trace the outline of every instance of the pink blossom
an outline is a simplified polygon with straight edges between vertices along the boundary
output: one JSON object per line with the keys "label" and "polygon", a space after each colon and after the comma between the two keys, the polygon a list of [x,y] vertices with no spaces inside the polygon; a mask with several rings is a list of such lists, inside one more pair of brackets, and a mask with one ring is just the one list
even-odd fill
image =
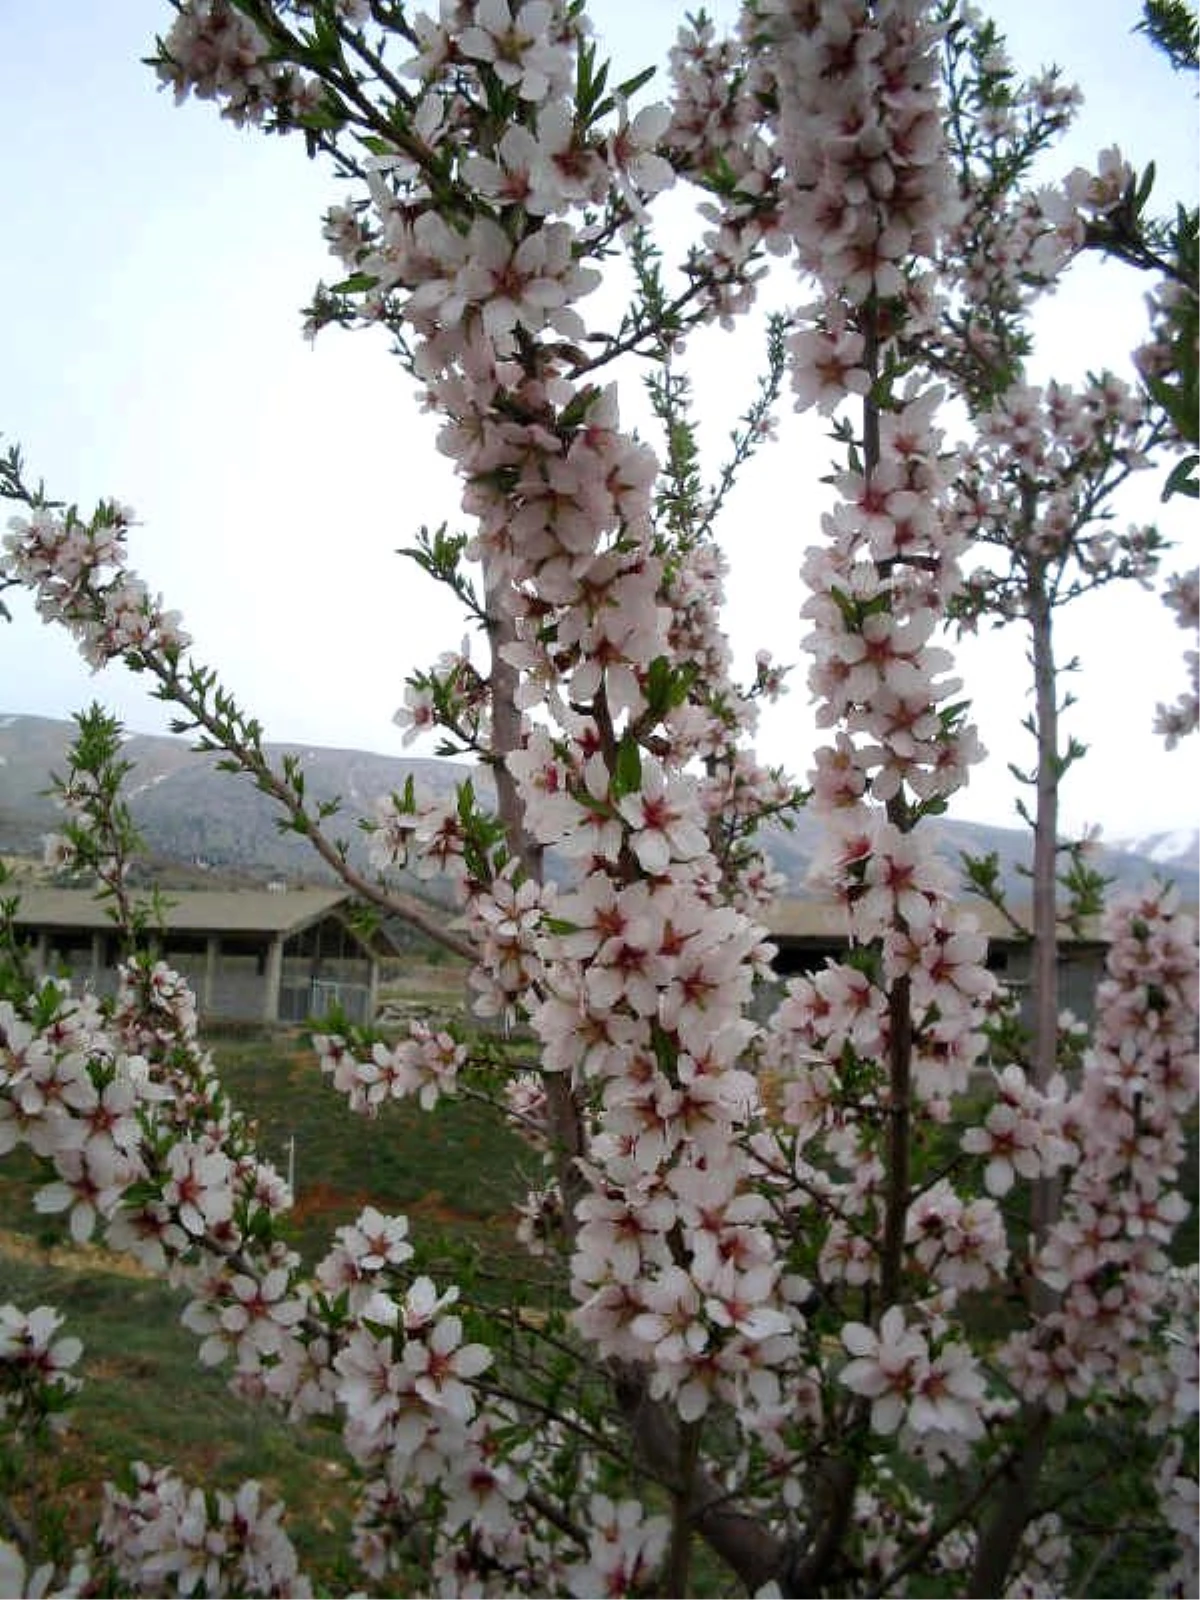
{"label": "pink blossom", "polygon": [[902,1308],[893,1305],[882,1317],[878,1333],[861,1323],[849,1322],[841,1331],[842,1342],[853,1358],[840,1372],[840,1380],[847,1388],[871,1400],[871,1426],[877,1433],[890,1434],[898,1429],[915,1395],[920,1392],[930,1373],[929,1353],[925,1338],[916,1328],[906,1326]]}
{"label": "pink blossom", "polygon": [[462,1320],[452,1315],[441,1317],[418,1338],[409,1338],[404,1347],[402,1359],[406,1371],[412,1375],[415,1390],[427,1404],[445,1410],[464,1422],[474,1414],[474,1401],[466,1382],[477,1376],[491,1364],[491,1353],[481,1344],[462,1344]]}
{"label": "pink blossom", "polygon": [[167,1155],[168,1177],[162,1192],[164,1202],[176,1212],[183,1227],[194,1236],[202,1236],[209,1226],[227,1221],[232,1214],[233,1196],[230,1184],[231,1166],[229,1158],[219,1149],[207,1148],[187,1140],[172,1145]]}
{"label": "pink blossom", "polygon": [[620,797],[618,808],[631,829],[630,844],[644,870],[651,874],[664,874],[672,861],[688,861],[704,853],[708,847],[708,841],[695,809],[694,793],[683,779],[668,777],[656,761],[648,759],[642,761],[641,782],[637,792]]}

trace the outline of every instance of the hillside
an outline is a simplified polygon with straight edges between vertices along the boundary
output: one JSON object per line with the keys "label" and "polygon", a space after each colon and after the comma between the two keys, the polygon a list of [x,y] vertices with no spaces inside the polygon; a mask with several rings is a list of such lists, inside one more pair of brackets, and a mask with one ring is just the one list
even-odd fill
{"label": "hillside", "polygon": [[[234,881],[324,881],[330,874],[302,839],[278,831],[274,807],[248,780],[217,771],[215,757],[194,752],[185,739],[131,734],[124,748],[134,767],[129,783],[129,803],[156,870],[175,884],[215,874]],[[43,837],[60,826],[60,813],[46,791],[50,771],[62,771],[74,729],[72,722],[0,713],[0,853],[40,857]],[[308,792],[315,801],[341,797],[344,809],[329,831],[347,840],[353,861],[365,865],[365,841],[355,822],[378,797],[403,788],[410,774],[420,794],[448,795],[470,767],[446,760],[395,758],[356,750],[269,746],[276,763],[287,752],[302,758]],[[1148,835],[1131,849],[1102,851],[1100,865],[1120,883],[1137,882],[1156,873],[1174,878],[1188,903],[1198,900],[1197,833]],[[997,852],[1004,877],[1017,899],[1024,898],[1019,868],[1029,859],[1029,835],[1019,830],[948,820],[937,823],[943,853],[954,862],[961,852]],[[792,894],[801,894],[818,838],[819,824],[801,813],[792,832],[772,827],[763,841]],[[487,792],[488,779],[475,773],[481,791]]]}
{"label": "hillside", "polygon": [[[195,752],[184,738],[134,734],[125,741],[124,753],[133,766],[126,790],[129,806],[155,865],[169,868],[173,878],[213,874],[255,883],[280,877],[292,881],[325,881],[333,876],[302,838],[279,831],[276,808],[244,776],[218,771],[216,756]],[[63,771],[75,726],[70,722],[18,715],[0,715],[0,851],[17,855],[41,855],[44,836],[61,826],[61,812],[47,792],[49,773]],[[347,839],[352,860],[360,867],[366,864],[365,842],[356,818],[370,814],[373,799],[403,785],[409,772],[425,792],[449,794],[462,769],[440,760],[402,761],[355,751],[268,746],[276,765],[286,752],[303,758],[307,791],[314,802],[342,797],[345,812],[328,826],[332,835]]]}

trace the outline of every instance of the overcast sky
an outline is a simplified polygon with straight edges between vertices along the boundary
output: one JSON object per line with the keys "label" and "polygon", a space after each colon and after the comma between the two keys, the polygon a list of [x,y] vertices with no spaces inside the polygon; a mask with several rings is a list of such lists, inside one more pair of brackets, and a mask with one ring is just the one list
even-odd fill
{"label": "overcast sky", "polygon": [[[326,332],[312,347],[300,336],[300,309],[332,266],[320,240],[320,215],[340,189],[296,144],[232,129],[205,103],[176,109],[140,61],[172,16],[165,0],[0,0],[0,180],[4,218],[0,270],[0,430],[54,495],[89,507],[103,495],[133,504],[141,522],[131,537],[131,563],[183,616],[201,654],[274,739],[402,752],[392,718],[407,674],[462,638],[456,610],[395,553],[423,522],[456,521],[458,489],[383,335]],[[1168,757],[1150,731],[1154,706],[1182,689],[1184,637],[1155,600],[1128,589],[1080,606],[1063,633],[1061,655],[1081,658],[1070,729],[1093,747],[1066,790],[1068,826],[1099,822],[1114,835],[1194,825],[1200,774],[1196,742]],[[1131,29],[1141,11],[1135,0],[1074,4],[1003,0],[992,7],[1022,68],[1061,61],[1088,97],[1078,132],[1053,166],[1062,173],[1115,141],[1139,167],[1156,159],[1163,204],[1196,196],[1195,95]],[[828,467],[828,443],[785,411],[781,445],[748,471],[720,531],[734,568],[728,628],[747,677],[760,644],[788,662],[798,658],[801,550],[818,533],[818,476]],[[0,711],[62,716],[99,697],[137,731],[165,731],[168,713],[120,666],[94,679],[79,663],[64,633],[38,624],[23,596],[10,597],[17,620],[0,628]],[[1091,262],[1042,319],[1036,375],[1075,381],[1104,364],[1128,371],[1128,350],[1144,336],[1143,283],[1122,268]],[[957,816],[1013,822],[1009,761],[1026,762],[1028,738],[1015,727],[1028,708],[1022,640],[1012,634],[973,648],[961,658],[991,760],[954,807]],[[714,469],[729,426],[752,393],[759,355],[751,338],[716,333],[693,344]],[[667,0],[600,0],[592,9],[624,69],[663,62],[683,6]],[[814,742],[801,667],[792,693],[763,725],[760,752],[802,776]],[[1139,488],[1121,521],[1153,518],[1181,544],[1172,566],[1195,563],[1195,515],[1177,499],[1159,515],[1160,471]]]}

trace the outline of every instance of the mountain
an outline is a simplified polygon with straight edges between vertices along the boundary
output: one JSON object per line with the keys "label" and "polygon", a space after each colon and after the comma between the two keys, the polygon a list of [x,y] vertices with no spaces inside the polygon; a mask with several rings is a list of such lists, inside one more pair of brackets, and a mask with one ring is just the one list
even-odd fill
{"label": "mountain", "polygon": [[[156,873],[177,888],[199,876],[251,883],[282,877],[291,881],[324,881],[332,875],[302,838],[278,831],[275,809],[247,778],[217,771],[216,756],[196,753],[183,738],[131,734],[123,752],[133,765],[126,796]],[[342,799],[344,810],[328,825],[330,834],[347,840],[351,860],[361,867],[366,863],[365,837],[355,824],[377,798],[402,789],[410,775],[418,792],[447,798],[461,778],[472,775],[482,795],[490,792],[489,778],[463,763],[435,759],[399,758],[346,749],[279,745],[266,747],[277,766],[285,752],[303,762],[307,794],[313,801]],[[44,836],[59,829],[62,814],[46,793],[51,771],[64,772],[67,751],[75,731],[73,722],[0,713],[0,853],[40,857]],[[1134,884],[1156,874],[1174,877],[1187,904],[1198,899],[1197,832],[1148,834],[1098,851],[1098,866],[1121,884]],[[956,864],[961,852],[998,855],[1003,879],[1018,903],[1027,897],[1020,868],[1029,862],[1031,847],[1028,832],[942,818],[935,825],[943,853]],[[762,841],[793,895],[805,893],[805,877],[819,841],[820,823],[802,811],[791,831],[772,825]]]}
{"label": "mountain", "polygon": [[[1145,841],[1105,843],[1094,851],[1093,862],[1117,887],[1134,887],[1155,876],[1174,880],[1186,905],[1195,905],[1200,894],[1200,868],[1197,861],[1200,833],[1196,830],[1148,836],[1157,842],[1153,854]],[[1015,906],[1029,901],[1028,870],[1032,861],[1032,836],[1030,831],[942,817],[927,824],[941,854],[960,871],[961,855],[997,857],[1000,879]],[[777,868],[788,879],[788,893],[804,893],[804,881],[819,842],[820,823],[801,812],[791,833],[775,826],[764,829],[761,842]]]}
{"label": "mountain", "polygon": [[[218,756],[194,751],[186,738],[132,734],[124,741],[123,754],[133,767],[126,781],[126,799],[156,874],[168,874],[173,887],[214,874],[232,882],[258,883],[281,878],[293,881],[332,881],[333,875],[301,837],[279,831],[277,808],[243,775],[218,771]],[[327,824],[330,835],[346,839],[351,860],[361,869],[367,865],[366,839],[356,823],[359,816],[371,816],[373,800],[403,786],[409,774],[424,793],[449,796],[467,769],[442,760],[402,760],[355,751],[271,744],[266,750],[276,767],[286,753],[303,761],[307,797],[314,803],[342,798],[344,810]],[[61,828],[62,812],[48,791],[51,772],[63,774],[76,728],[72,722],[0,713],[0,853],[40,857],[45,836]]]}
{"label": "mountain", "polygon": [[1189,865],[1196,870],[1200,831],[1193,829],[1152,832],[1135,836],[1124,836],[1110,842],[1112,848],[1159,864],[1170,874],[1181,868],[1186,870]]}

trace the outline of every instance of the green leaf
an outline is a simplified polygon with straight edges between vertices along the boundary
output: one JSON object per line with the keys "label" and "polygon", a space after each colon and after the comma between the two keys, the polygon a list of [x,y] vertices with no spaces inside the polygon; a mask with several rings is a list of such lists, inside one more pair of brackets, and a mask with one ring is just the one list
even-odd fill
{"label": "green leaf", "polygon": [[1156,176],[1156,166],[1152,160],[1145,170],[1137,187],[1135,197],[1135,209],[1139,214],[1144,207],[1150,195]]}
{"label": "green leaf", "polygon": [[651,663],[646,675],[645,692],[649,709],[656,718],[663,716],[670,707],[672,691],[672,671],[670,663],[665,656],[658,656]]}
{"label": "green leaf", "polygon": [[623,737],[617,751],[615,770],[615,792],[618,797],[635,792],[640,789],[642,779],[640,750],[636,740],[627,732]]}
{"label": "green leaf", "polygon": [[632,77],[621,82],[617,87],[617,93],[625,99],[631,98],[656,75],[657,67],[651,66]]}
{"label": "green leaf", "polygon": [[1200,455],[1190,454],[1177,463],[1166,480],[1161,496],[1164,502],[1179,493],[1192,498],[1200,498],[1200,481],[1196,477],[1197,468],[1200,464]]}
{"label": "green leaf", "polygon": [[375,276],[364,272],[357,272],[331,287],[329,292],[337,294],[352,294],[365,292],[375,287],[380,280]]}

